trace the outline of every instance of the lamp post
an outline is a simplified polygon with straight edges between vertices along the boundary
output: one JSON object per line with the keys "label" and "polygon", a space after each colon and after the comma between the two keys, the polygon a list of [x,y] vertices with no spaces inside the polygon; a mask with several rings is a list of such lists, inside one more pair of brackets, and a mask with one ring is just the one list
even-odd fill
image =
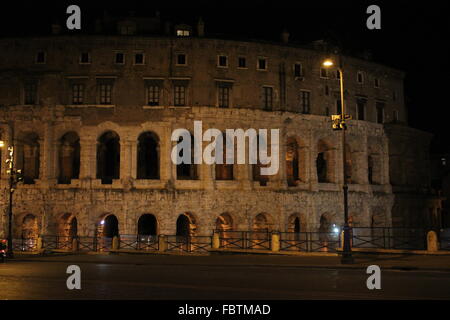
{"label": "lamp post", "polygon": [[[17,183],[23,180],[22,170],[14,168],[14,147],[15,146],[11,145],[7,147],[8,153],[8,157],[6,160],[8,167],[7,172],[9,176],[9,193],[8,216],[8,230],[7,241],[8,245],[7,250],[7,254],[8,258],[13,258],[13,241],[12,230],[13,208],[13,194]],[[4,148],[6,146],[5,142],[0,140],[0,148]],[[13,128],[11,125],[11,131],[12,133],[10,138],[13,142],[14,137]]]}
{"label": "lamp post", "polygon": [[[350,236],[351,238],[350,229],[348,215],[348,187],[347,183],[346,160],[346,138],[345,133],[347,128],[346,125],[346,120],[351,119],[350,115],[345,115],[344,90],[343,77],[342,62],[340,57],[338,70],[340,79],[340,92],[341,110],[341,114],[337,115],[332,115],[332,126],[333,130],[342,130],[342,150],[343,172],[343,181],[344,215],[344,238],[343,251],[341,261],[342,264],[349,264],[353,263],[352,250],[351,252]],[[323,62],[323,66],[328,68],[334,65],[333,61],[330,59],[328,59]]]}

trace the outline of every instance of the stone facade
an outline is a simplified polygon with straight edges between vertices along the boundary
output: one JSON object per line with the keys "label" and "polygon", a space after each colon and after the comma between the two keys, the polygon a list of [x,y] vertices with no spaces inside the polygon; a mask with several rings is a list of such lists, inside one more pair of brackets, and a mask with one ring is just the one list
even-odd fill
{"label": "stone facade", "polygon": [[[26,172],[26,183],[19,185],[14,195],[14,230],[16,238],[34,232],[40,234],[66,234],[75,216],[77,235],[92,235],[109,215],[116,215],[120,234],[137,234],[139,217],[150,213],[157,219],[157,234],[177,234],[177,218],[183,214],[189,222],[189,232],[199,235],[208,235],[220,224],[228,229],[245,230],[260,229],[290,231],[297,216],[302,231],[316,231],[325,225],[343,224],[342,166],[341,132],[331,130],[330,115],[338,113],[339,85],[335,69],[321,72],[321,62],[328,56],[325,52],[283,44],[250,42],[189,37],[95,36],[54,36],[40,38],[0,39],[0,119],[1,137],[10,146],[14,134],[16,164]],[[368,61],[344,56],[345,100],[347,111],[353,118],[348,124],[346,148],[349,172],[349,213],[355,226],[400,226],[417,220],[429,204],[426,191],[420,189],[422,210],[402,206],[411,191],[426,187],[429,178],[426,169],[429,135],[407,127],[403,93],[403,73]],[[254,176],[251,165],[233,165],[231,177],[221,180],[216,179],[217,171],[214,165],[197,164],[195,177],[180,179],[177,167],[169,160],[172,148],[171,133],[178,128],[193,130],[193,120],[202,120],[204,129],[280,129],[280,171],[263,182]],[[6,227],[8,199],[8,176],[4,165],[7,155],[3,150],[1,173],[1,225]],[[148,155],[158,168],[141,171],[144,144],[153,141]],[[151,132],[151,140],[139,140],[144,132]],[[317,170],[319,153],[323,162]],[[326,173],[321,182],[319,170]],[[7,233],[2,228],[0,237]],[[407,193],[396,194],[397,189]]]}

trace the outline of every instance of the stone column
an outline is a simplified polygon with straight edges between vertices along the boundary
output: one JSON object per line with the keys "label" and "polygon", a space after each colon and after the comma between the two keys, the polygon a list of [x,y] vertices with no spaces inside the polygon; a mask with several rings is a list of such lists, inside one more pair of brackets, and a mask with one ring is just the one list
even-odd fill
{"label": "stone column", "polygon": [[84,137],[80,137],[80,179],[95,179],[96,175],[96,161],[97,145],[97,141],[93,138],[89,136]]}

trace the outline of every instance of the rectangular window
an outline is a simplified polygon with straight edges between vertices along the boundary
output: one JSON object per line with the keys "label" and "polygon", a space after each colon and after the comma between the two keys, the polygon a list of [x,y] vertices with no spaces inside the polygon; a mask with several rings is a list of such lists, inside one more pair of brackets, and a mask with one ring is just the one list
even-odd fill
{"label": "rectangular window", "polygon": [[185,106],[186,104],[186,87],[181,85],[176,85],[174,88],[174,105],[177,106]]}
{"label": "rectangular window", "polygon": [[399,114],[398,110],[393,110],[393,120],[394,122],[398,122],[399,120]]}
{"label": "rectangular window", "polygon": [[294,77],[302,77],[303,74],[302,69],[302,65],[299,63],[295,63],[294,66]]}
{"label": "rectangular window", "polygon": [[380,80],[377,78],[375,78],[374,81],[374,86],[375,88],[379,88],[380,86]]}
{"label": "rectangular window", "polygon": [[73,84],[72,87],[72,104],[83,104],[84,92],[84,85],[82,84]]}
{"label": "rectangular window", "polygon": [[247,68],[246,59],[245,57],[239,57],[238,60],[238,68]]}
{"label": "rectangular window", "polygon": [[306,114],[310,113],[310,92],[308,91],[301,91],[300,94],[301,112]]}
{"label": "rectangular window", "polygon": [[37,101],[37,86],[36,82],[26,82],[24,86],[24,103],[27,105],[35,105]]}
{"label": "rectangular window", "polygon": [[147,105],[152,106],[159,106],[160,104],[160,87],[156,85],[149,85],[147,88]]}
{"label": "rectangular window", "polygon": [[81,52],[80,59],[80,64],[89,64],[90,62],[90,54],[87,52],[83,52],[82,54]]}
{"label": "rectangular window", "polygon": [[99,85],[100,103],[100,104],[105,105],[111,105],[112,103],[112,84],[110,83],[102,83]]}
{"label": "rectangular window", "polygon": [[38,53],[37,51],[36,58],[36,63],[39,64],[45,64],[46,62],[46,53],[43,51],[39,51]]}
{"label": "rectangular window", "polygon": [[358,72],[357,75],[357,81],[359,84],[363,84],[364,80],[363,74],[362,72]]}
{"label": "rectangular window", "polygon": [[229,96],[230,88],[227,86],[220,85],[218,88],[218,106],[224,108],[225,108],[229,107]]}
{"label": "rectangular window", "polygon": [[385,104],[382,102],[376,102],[376,119],[377,123],[384,123],[384,112]]}
{"label": "rectangular window", "polygon": [[328,78],[328,69],[324,68],[321,68],[320,71],[320,77],[323,78]]}
{"label": "rectangular window", "polygon": [[187,63],[186,55],[184,54],[177,54],[177,58],[176,63],[178,65],[186,65]]}
{"label": "rectangular window", "polygon": [[366,102],[368,102],[364,99],[357,99],[357,119],[360,120],[365,120],[365,116]]}
{"label": "rectangular window", "polygon": [[264,109],[269,110],[271,110],[273,105],[273,88],[271,87],[263,87],[263,103]]}
{"label": "rectangular window", "polygon": [[121,52],[117,52],[115,55],[115,63],[118,64],[124,64],[125,62],[125,57],[124,53]]}
{"label": "rectangular window", "polygon": [[136,53],[135,56],[134,64],[136,65],[140,65],[144,64],[144,54],[142,53]]}
{"label": "rectangular window", "polygon": [[257,69],[258,70],[267,70],[267,59],[265,58],[258,58]]}
{"label": "rectangular window", "polygon": [[219,55],[218,58],[218,66],[221,67],[228,67],[228,60],[227,56],[223,55]]}

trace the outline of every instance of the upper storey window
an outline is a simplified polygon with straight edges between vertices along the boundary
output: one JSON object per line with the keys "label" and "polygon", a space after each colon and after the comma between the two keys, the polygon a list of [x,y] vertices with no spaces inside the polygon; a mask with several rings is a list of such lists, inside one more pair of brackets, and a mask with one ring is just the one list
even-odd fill
{"label": "upper storey window", "polygon": [[46,62],[46,52],[42,51],[38,51],[40,52],[37,52],[35,62],[37,64],[45,64]]}
{"label": "upper storey window", "polygon": [[29,105],[35,105],[37,102],[37,81],[30,80],[30,81],[25,82],[24,87],[24,104]]}
{"label": "upper storey window", "polygon": [[116,52],[115,57],[115,63],[118,64],[124,64],[125,62],[125,56],[123,52]]}
{"label": "upper storey window", "polygon": [[379,78],[375,78],[374,81],[374,86],[375,88],[379,88],[380,86],[380,82]]}
{"label": "upper storey window", "polygon": [[376,119],[377,123],[381,123],[380,124],[384,123],[384,115],[385,103],[383,102],[376,102]]}
{"label": "upper storey window", "polygon": [[294,66],[294,77],[297,78],[302,77],[303,75],[302,65],[299,63],[295,63]]}
{"label": "upper storey window", "polygon": [[80,83],[76,83],[72,85],[72,104],[83,104],[84,102],[84,85]]}
{"label": "upper storey window", "polygon": [[91,59],[90,54],[89,52],[82,52],[80,56],[80,64],[87,64],[91,63]]}
{"label": "upper storey window", "polygon": [[110,105],[112,104],[113,84],[113,79],[98,79],[97,82],[98,96],[99,100],[99,104],[104,105]]}
{"label": "upper storey window", "polygon": [[186,104],[186,87],[185,85],[177,84],[174,88],[174,105],[177,106],[185,106]]}
{"label": "upper storey window", "polygon": [[300,101],[301,107],[300,105],[301,111],[301,112],[306,114],[310,113],[310,95],[311,95],[309,91],[305,91],[303,89],[300,93]]}
{"label": "upper storey window", "polygon": [[257,60],[257,70],[262,71],[266,71],[267,69],[267,58],[259,57]]}
{"label": "upper storey window", "polygon": [[264,86],[263,89],[263,106],[265,110],[271,110],[273,106],[273,88],[268,86]]}
{"label": "upper storey window", "polygon": [[144,64],[145,58],[144,53],[137,53],[135,54],[134,63],[136,65],[140,65]]}
{"label": "upper storey window", "polygon": [[186,54],[177,54],[176,59],[176,65],[179,66],[183,66],[187,65],[187,59]]}
{"label": "upper storey window", "polygon": [[242,69],[246,69],[247,67],[247,62],[245,57],[239,57],[238,60],[238,68]]}
{"label": "upper storey window", "polygon": [[366,99],[358,98],[357,101],[357,119],[360,120],[365,120],[365,113],[367,100]]}
{"label": "upper storey window", "polygon": [[358,71],[357,76],[357,81],[359,84],[363,84],[364,82],[364,76],[362,72],[360,71]]}
{"label": "upper storey window", "polygon": [[218,55],[218,59],[217,63],[218,67],[220,67],[227,68],[228,66],[228,57],[225,55]]}
{"label": "upper storey window", "polygon": [[328,73],[328,69],[324,68],[320,68],[320,77],[323,78],[329,78]]}
{"label": "upper storey window", "polygon": [[176,35],[181,37],[185,37],[190,36],[190,30],[182,29],[177,29],[176,31]]}

